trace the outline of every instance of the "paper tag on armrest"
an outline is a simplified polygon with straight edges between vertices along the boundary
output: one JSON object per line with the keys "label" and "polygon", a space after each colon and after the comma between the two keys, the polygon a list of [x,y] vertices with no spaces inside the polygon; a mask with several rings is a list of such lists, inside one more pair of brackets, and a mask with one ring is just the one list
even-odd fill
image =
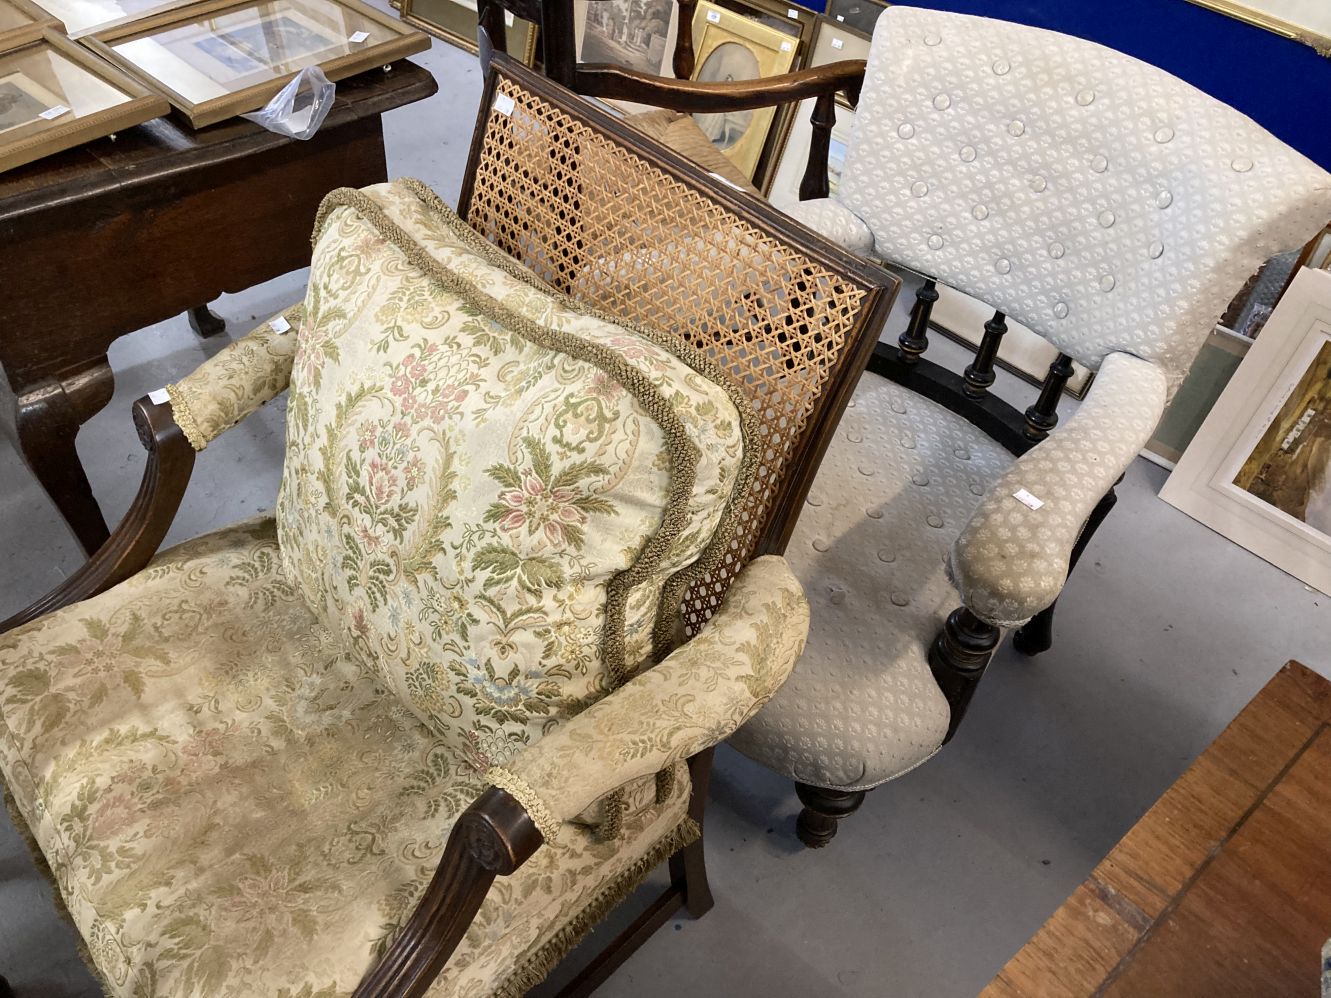
{"label": "paper tag on armrest", "polygon": [[493,106],[496,111],[501,114],[507,116],[511,115],[515,107],[515,99],[509,95],[500,93],[496,95]]}
{"label": "paper tag on armrest", "polygon": [[1044,505],[1044,501],[1036,497],[1024,488],[1014,492],[1013,497],[1032,510],[1037,510]]}
{"label": "paper tag on armrest", "polygon": [[46,120],[52,120],[70,112],[70,108],[64,105],[56,105],[45,110],[39,113],[39,117]]}
{"label": "paper tag on armrest", "polygon": [[270,328],[276,333],[281,334],[288,332],[292,326],[284,316],[280,315],[270,320],[269,324]]}
{"label": "paper tag on armrest", "polygon": [[160,405],[169,402],[169,392],[164,388],[151,391],[148,395],[148,400],[154,404]]}
{"label": "paper tag on armrest", "polygon": [[357,44],[365,42],[369,37],[369,33],[362,30],[354,33],[349,36],[348,41],[353,44]]}

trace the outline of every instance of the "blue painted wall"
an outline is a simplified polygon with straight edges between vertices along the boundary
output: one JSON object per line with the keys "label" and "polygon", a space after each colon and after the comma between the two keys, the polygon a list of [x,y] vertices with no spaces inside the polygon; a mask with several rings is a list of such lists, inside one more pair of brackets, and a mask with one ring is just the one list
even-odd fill
{"label": "blue painted wall", "polygon": [[904,0],[911,5],[993,17],[1043,27],[1093,40],[1162,68],[1240,110],[1323,167],[1331,171],[1331,61],[1309,47],[1182,0]]}

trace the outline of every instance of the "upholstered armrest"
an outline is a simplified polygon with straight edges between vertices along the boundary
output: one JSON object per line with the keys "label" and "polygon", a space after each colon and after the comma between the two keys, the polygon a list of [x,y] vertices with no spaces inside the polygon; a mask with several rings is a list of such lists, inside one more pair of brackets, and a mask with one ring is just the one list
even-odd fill
{"label": "upholstered armrest", "polygon": [[809,609],[801,588],[784,559],[770,555],[754,560],[735,580],[725,600],[712,619],[690,642],[542,739],[502,767],[491,768],[486,778],[519,800],[549,842],[564,822],[573,818],[599,797],[633,780],[653,774],[724,740],[769,700],[785,680],[803,650],[809,623]]}
{"label": "upholstered armrest", "polygon": [[288,386],[297,339],[295,330],[303,315],[303,306],[295,305],[278,314],[200,365],[196,370],[167,388],[176,421],[195,451],[203,450],[210,442],[283,391]]}
{"label": "upholstered armrest", "polygon": [[[953,546],[947,567],[966,607],[982,620],[999,627],[1016,627],[1055,601],[1066,579],[1072,550],[1086,521],[1098,501],[1110,489],[1149,438],[1163,411],[1167,394],[1166,374],[1155,364],[1124,354],[1113,354],[1105,359],[1087,399],[1067,424],[1017,460],[985,496]],[[1013,496],[1021,490],[1043,503],[1035,510]]]}
{"label": "upholstered armrest", "polygon": [[783,209],[787,214],[849,251],[866,257],[872,252],[874,244],[873,235],[867,224],[835,198],[821,198],[792,204]]}

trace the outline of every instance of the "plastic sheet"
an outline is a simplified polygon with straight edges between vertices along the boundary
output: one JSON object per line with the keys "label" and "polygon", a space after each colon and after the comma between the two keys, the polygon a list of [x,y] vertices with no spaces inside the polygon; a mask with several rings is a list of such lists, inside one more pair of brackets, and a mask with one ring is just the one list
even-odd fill
{"label": "plastic sheet", "polygon": [[272,132],[301,140],[309,139],[318,131],[334,102],[336,87],[317,65],[304,68],[261,109],[241,116]]}

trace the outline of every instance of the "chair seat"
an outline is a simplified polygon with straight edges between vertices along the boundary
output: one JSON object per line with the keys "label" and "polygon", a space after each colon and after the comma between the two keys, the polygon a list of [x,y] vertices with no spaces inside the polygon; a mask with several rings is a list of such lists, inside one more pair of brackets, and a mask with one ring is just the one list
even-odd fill
{"label": "chair seat", "polygon": [[799,782],[837,789],[867,789],[898,776],[929,758],[941,744],[949,723],[949,708],[926,663],[929,646],[960,599],[945,575],[944,557],[983,494],[1014,460],[1008,452],[964,419],[925,398],[872,374],[865,374],[830,445],[785,554],[810,599],[813,620],[807,646],[790,679],[767,706],[731,739],[731,744],[755,760]]}
{"label": "chair seat", "polygon": [[[336,645],[281,574],[273,522],[265,517],[219,531],[165,552],[144,572],[98,598],[61,610],[0,639],[0,762],[12,803],[33,833],[101,976],[113,995],[316,996],[349,993],[405,921],[435,868],[454,819],[482,790],[489,746],[475,743],[460,758]],[[628,890],[687,834],[688,777],[681,763],[670,795],[627,818],[617,840],[570,824],[512,877],[499,879],[430,995],[520,994],[577,939],[595,913]]]}

